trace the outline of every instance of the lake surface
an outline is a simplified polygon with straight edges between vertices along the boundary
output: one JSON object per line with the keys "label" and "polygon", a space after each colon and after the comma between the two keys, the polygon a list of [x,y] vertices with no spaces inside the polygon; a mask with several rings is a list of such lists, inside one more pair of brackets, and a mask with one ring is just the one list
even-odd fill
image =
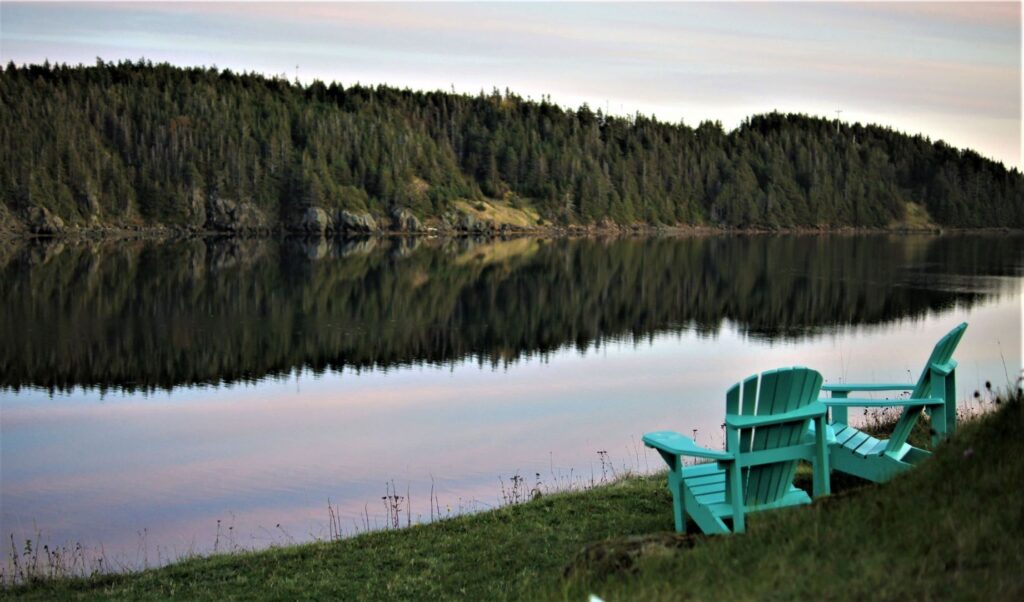
{"label": "lake surface", "polygon": [[643,432],[671,428],[696,436],[701,444],[720,446],[724,391],[751,373],[786,365],[807,365],[822,371],[827,382],[869,380],[914,381],[936,339],[963,320],[971,324],[956,354],[959,397],[967,405],[986,380],[1000,388],[1020,375],[1024,237],[1015,235],[763,236],[593,240],[523,238],[495,241],[409,239],[348,241],[199,240],[186,242],[33,243],[0,247],[0,533],[59,546],[80,543],[111,567],[152,565],[192,552],[258,547],[331,537],[328,499],[344,533],[385,526],[391,519],[381,498],[393,490],[404,497],[400,523],[497,506],[513,491],[588,486],[627,471],[655,471],[661,462],[638,443]]}

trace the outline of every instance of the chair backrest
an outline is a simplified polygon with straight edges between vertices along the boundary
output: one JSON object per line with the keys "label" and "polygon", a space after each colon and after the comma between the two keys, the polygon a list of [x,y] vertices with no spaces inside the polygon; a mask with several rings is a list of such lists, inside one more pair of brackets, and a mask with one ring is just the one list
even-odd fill
{"label": "chair backrest", "polygon": [[[954,352],[967,327],[967,323],[963,322],[954,328],[940,339],[934,347],[911,394],[911,398],[945,397],[947,391],[943,390],[934,391],[931,370],[933,366],[948,369]],[[906,443],[921,412],[920,407],[904,407],[894,426],[891,434],[885,447],[885,451],[891,453],[899,453]]]}
{"label": "chair backrest", "polygon": [[935,394],[943,396],[944,392],[931,392],[931,381],[930,374],[932,365],[943,367],[948,364],[967,327],[968,323],[964,322],[954,328],[937,342],[921,374],[911,395],[912,398],[926,398]]}
{"label": "chair backrest", "polygon": [[[794,367],[773,370],[749,377],[729,390],[726,397],[727,413],[754,416],[776,415],[796,410],[818,400],[823,379],[819,372],[803,367]],[[749,506],[767,504],[778,500],[788,492],[793,480],[797,464],[797,460],[785,460],[743,468],[742,479],[744,486],[743,502]],[[801,444],[808,429],[809,421],[805,419],[763,427],[739,429],[737,460],[742,467],[744,453],[789,447]]]}

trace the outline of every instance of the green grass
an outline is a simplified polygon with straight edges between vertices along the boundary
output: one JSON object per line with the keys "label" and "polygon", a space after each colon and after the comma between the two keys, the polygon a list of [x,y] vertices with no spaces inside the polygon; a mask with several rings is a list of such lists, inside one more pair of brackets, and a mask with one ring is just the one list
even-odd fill
{"label": "green grass", "polygon": [[811,506],[751,516],[746,535],[708,538],[698,536],[678,537],[672,534],[671,502],[662,476],[634,478],[585,492],[546,496],[528,503],[398,531],[367,534],[347,540],[196,559],[134,574],[41,581],[2,591],[4,598],[225,599],[583,599],[592,591],[607,599],[902,598],[972,598],[1021,599],[1024,595],[1024,507],[1019,496],[1024,474],[1021,434],[1024,430],[1024,414],[1019,400],[965,426],[954,440],[940,447],[934,459],[883,487],[836,481],[847,490]]}
{"label": "green grass", "polygon": [[1024,505],[1020,497],[1024,476],[1023,438],[1024,414],[1020,398],[997,411],[965,425],[957,437],[939,447],[934,457],[916,469],[884,485],[853,489],[806,507],[763,514],[752,519],[744,536],[693,539],[692,548],[654,544],[626,563],[610,563],[607,558],[615,558],[615,539],[606,543],[614,553],[580,558],[568,579],[548,594],[575,600],[592,591],[607,599],[677,600],[682,599],[1024,599]]}
{"label": "green grass", "polygon": [[534,228],[538,226],[539,215],[537,211],[531,207],[513,207],[508,202],[492,199],[485,201],[469,202],[461,200],[454,201],[453,205],[461,212],[470,214],[479,220],[492,223],[496,226],[507,225],[520,228]]}
{"label": "green grass", "polygon": [[371,533],[334,543],[321,543],[184,561],[167,567],[133,574],[45,582],[4,592],[14,598],[47,599],[78,597],[99,597],[121,599],[163,599],[173,597],[191,599],[336,599],[527,598],[538,588],[555,585],[568,559],[587,542],[618,535],[647,533],[671,528],[670,498],[658,479],[632,479],[586,494],[545,496],[533,502],[398,531]]}
{"label": "green grass", "polygon": [[911,202],[905,202],[905,216],[900,220],[896,220],[889,225],[889,229],[900,230],[935,230],[939,227],[932,219],[924,206],[920,204]]}

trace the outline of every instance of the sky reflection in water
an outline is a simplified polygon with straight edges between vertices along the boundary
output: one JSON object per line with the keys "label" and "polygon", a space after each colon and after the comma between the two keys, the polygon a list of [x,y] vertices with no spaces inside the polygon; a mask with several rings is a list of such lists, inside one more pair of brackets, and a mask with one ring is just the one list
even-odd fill
{"label": "sky reflection in water", "polygon": [[251,547],[327,536],[327,499],[340,506],[343,529],[355,530],[367,512],[372,525],[383,525],[385,482],[393,480],[401,495],[411,494],[413,520],[430,518],[429,499],[432,479],[443,511],[492,507],[501,501],[501,479],[519,473],[532,485],[538,472],[544,486],[603,479],[598,451],[607,451],[616,471],[657,469],[661,461],[638,444],[643,431],[671,428],[696,435],[701,444],[720,445],[724,392],[729,385],[752,373],[784,365],[809,365],[821,371],[827,379],[914,381],[933,343],[961,320],[971,324],[957,352],[959,397],[966,399],[988,379],[998,388],[1017,376],[1021,366],[1021,278],[1006,275],[990,282],[989,297],[872,325],[827,327],[799,337],[748,336],[747,328],[723,318],[718,333],[657,329],[636,341],[607,338],[582,350],[567,345],[542,357],[524,357],[505,366],[471,358],[438,365],[418,363],[390,368],[266,377],[254,384],[184,387],[144,394],[75,389],[55,396],[33,387],[0,392],[2,531],[21,540],[41,530],[44,541],[103,546],[107,557],[134,565],[212,548],[220,519],[236,545]]}

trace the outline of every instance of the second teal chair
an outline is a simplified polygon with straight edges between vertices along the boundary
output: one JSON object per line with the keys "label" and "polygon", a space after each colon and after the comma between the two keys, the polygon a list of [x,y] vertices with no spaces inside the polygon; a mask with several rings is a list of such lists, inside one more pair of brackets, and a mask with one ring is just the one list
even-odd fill
{"label": "second teal chair", "polygon": [[[931,454],[927,451],[910,445],[907,440],[923,409],[930,414],[933,445],[956,430],[956,396],[955,369],[958,363],[951,358],[967,327],[967,323],[961,323],[940,339],[933,349],[917,382],[904,384],[831,384],[823,386],[822,390],[830,392],[832,397],[823,401],[831,410],[831,422],[828,427],[827,438],[830,444],[831,468],[875,482],[883,482],[912,467]],[[901,412],[888,439],[878,439],[849,424],[848,411],[852,407],[902,407]],[[891,391],[909,391],[909,397],[892,399],[850,398],[851,392],[886,392]]]}

